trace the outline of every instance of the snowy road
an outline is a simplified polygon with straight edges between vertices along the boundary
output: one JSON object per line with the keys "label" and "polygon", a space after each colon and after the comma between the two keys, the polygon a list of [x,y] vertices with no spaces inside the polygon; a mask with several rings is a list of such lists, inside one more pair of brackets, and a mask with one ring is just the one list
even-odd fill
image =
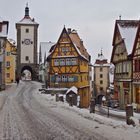
{"label": "snowy road", "polygon": [[136,129],[129,137],[129,134],[131,127],[127,129],[125,126],[117,128],[113,125],[109,125],[95,119],[91,119],[90,117],[86,117],[77,112],[70,108],[64,105],[60,105],[52,100],[50,100],[41,95],[37,93],[37,88],[39,88],[40,84],[33,82],[21,82],[18,86],[14,85],[10,88],[0,95],[0,140],[108,140],[106,139],[112,140],[116,140],[133,139],[137,140],[140,135],[140,130]]}

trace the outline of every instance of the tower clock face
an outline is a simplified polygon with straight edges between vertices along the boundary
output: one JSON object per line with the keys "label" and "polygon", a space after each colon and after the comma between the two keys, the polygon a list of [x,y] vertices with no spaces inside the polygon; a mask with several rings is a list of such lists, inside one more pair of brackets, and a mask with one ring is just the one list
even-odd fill
{"label": "tower clock face", "polygon": [[24,39],[24,41],[22,41],[25,45],[29,45],[33,43],[32,42],[30,39]]}
{"label": "tower clock face", "polygon": [[25,39],[24,41],[25,45],[30,45],[31,42],[30,39]]}

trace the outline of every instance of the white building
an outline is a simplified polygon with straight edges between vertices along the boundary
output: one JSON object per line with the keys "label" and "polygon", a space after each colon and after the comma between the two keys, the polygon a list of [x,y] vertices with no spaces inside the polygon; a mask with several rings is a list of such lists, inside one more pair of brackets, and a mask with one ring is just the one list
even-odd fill
{"label": "white building", "polygon": [[49,54],[49,52],[51,48],[55,43],[48,41],[50,42],[40,42],[39,57],[39,81],[45,82],[45,79],[47,78],[45,78],[47,74],[46,73],[47,64],[45,60],[46,60],[46,59]]}

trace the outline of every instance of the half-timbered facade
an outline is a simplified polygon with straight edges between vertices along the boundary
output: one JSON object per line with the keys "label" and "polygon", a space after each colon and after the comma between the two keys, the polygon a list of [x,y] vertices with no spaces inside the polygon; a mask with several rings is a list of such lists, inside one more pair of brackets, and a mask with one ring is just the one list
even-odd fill
{"label": "half-timbered facade", "polygon": [[133,84],[132,82],[133,90],[133,101],[136,105],[137,112],[138,110],[140,113],[140,23],[139,21],[139,26],[136,37],[133,50],[132,54],[133,66]]}
{"label": "half-timbered facade", "polygon": [[115,94],[118,96],[119,102],[121,108],[124,108],[126,104],[131,103],[132,103],[133,98],[132,97],[132,64],[131,55],[138,27],[138,21],[136,20],[117,20],[115,24],[115,27],[113,41],[113,49],[111,58],[111,62],[115,65],[114,90]]}
{"label": "half-timbered facade", "polygon": [[83,107],[87,107],[89,106],[90,96],[91,96],[90,93],[89,88],[90,90],[89,83],[89,67],[90,57],[85,48],[83,44],[83,42],[79,37],[76,31],[74,30],[68,29],[68,31],[64,28],[59,38],[57,43],[50,49],[50,54],[47,58],[48,63],[49,67],[49,77],[48,82],[50,87],[63,88],[69,88],[73,86],[77,87],[78,89],[78,93],[80,96],[80,106]]}

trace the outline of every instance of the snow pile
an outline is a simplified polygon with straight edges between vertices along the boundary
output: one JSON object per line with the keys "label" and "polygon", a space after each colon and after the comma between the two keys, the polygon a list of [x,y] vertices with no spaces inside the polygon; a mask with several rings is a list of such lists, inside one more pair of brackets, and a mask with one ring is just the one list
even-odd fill
{"label": "snow pile", "polygon": [[[62,112],[65,117],[72,118],[77,121],[79,121],[77,120],[81,121],[81,125],[88,125],[89,129],[93,130],[95,133],[100,134],[103,136],[107,137],[107,139],[118,140],[122,139],[127,140],[131,140],[133,139],[138,140],[139,138],[140,127],[136,126],[136,127],[131,126],[133,125],[127,125],[125,121],[111,119],[97,114],[89,113],[89,110],[87,109],[81,109],[75,106],[71,107],[66,103],[64,102],[56,102],[55,100],[55,96],[53,96],[46,94],[40,94],[36,93],[38,94],[34,94],[34,97],[44,106],[48,108],[50,108],[57,113],[58,113],[58,117]],[[88,124],[89,120],[91,125]],[[94,127],[95,129],[92,128]],[[78,122],[77,123],[78,126]]]}
{"label": "snow pile", "polygon": [[133,116],[129,118],[131,119],[129,120],[132,120],[134,122],[134,126],[140,126],[140,119],[137,118]]}
{"label": "snow pile", "polygon": [[[73,112],[75,112],[81,116],[85,118],[87,118],[91,120],[94,120],[103,124],[109,125],[115,127],[130,127],[132,126],[127,126],[125,121],[119,120],[115,120],[111,118],[109,118],[96,114],[91,114],[89,113],[89,109],[81,109],[75,106],[71,107],[69,105],[67,102],[55,102],[55,96],[54,96],[47,94],[39,94],[35,97],[38,99],[40,98],[42,103],[45,104],[46,104],[43,100],[47,101],[48,102],[52,102],[50,103],[54,102],[55,104],[56,105],[60,107],[61,108],[71,110]],[[120,115],[124,115],[125,117],[125,113],[123,112],[119,112],[118,110],[118,112],[111,110],[110,109],[110,113],[112,112],[113,114],[113,112]]]}

